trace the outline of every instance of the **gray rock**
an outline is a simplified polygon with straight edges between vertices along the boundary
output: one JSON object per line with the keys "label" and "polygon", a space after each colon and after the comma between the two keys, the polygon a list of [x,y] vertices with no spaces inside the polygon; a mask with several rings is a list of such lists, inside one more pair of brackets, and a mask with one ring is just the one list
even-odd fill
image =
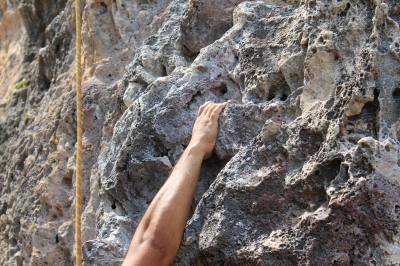
{"label": "gray rock", "polygon": [[[121,265],[133,234],[144,212],[188,144],[198,109],[205,101],[229,102],[220,119],[219,133],[214,155],[203,163],[188,222],[174,265],[396,265],[400,263],[399,205],[400,187],[399,171],[400,111],[400,6],[395,0],[353,1],[258,1],[120,1],[86,2],[84,9],[84,81],[83,85],[84,141],[83,145],[84,209],[82,224],[84,265]],[[0,257],[1,265],[72,265],[74,260],[74,199],[76,123],[74,81],[74,41],[75,21],[73,1],[31,1],[0,5],[1,32],[15,32],[16,37],[7,37],[0,32],[0,58],[17,58],[14,65],[0,64],[0,74],[8,66],[16,81],[26,77],[30,86],[7,97],[7,89],[0,90],[3,104],[0,110],[0,246],[4,252]],[[6,51],[6,43],[23,48],[21,53]],[[10,87],[14,82],[0,78],[1,86]]]}

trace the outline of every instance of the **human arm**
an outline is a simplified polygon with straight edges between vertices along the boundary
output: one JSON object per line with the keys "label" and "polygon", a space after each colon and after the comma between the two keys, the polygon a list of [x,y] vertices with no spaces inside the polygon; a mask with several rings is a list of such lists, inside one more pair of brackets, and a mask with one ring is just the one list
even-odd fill
{"label": "human arm", "polygon": [[123,266],[170,265],[173,261],[179,248],[180,243],[187,220],[193,196],[198,179],[199,174],[202,161],[210,157],[214,147],[218,130],[218,119],[221,112],[225,107],[226,103],[220,104],[216,104],[212,102],[208,102],[200,107],[194,126],[191,140],[175,167],[170,176],[152,201],[135,232],[126,256]]}

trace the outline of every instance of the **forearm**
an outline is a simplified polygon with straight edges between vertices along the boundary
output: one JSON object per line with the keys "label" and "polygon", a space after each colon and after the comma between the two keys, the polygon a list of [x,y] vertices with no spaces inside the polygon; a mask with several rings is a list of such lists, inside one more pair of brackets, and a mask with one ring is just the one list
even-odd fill
{"label": "forearm", "polygon": [[195,148],[190,147],[185,150],[170,176],[158,193],[151,204],[143,219],[143,222],[147,222],[158,229],[161,229],[162,233],[171,235],[171,237],[178,237],[178,239],[170,239],[173,240],[177,240],[178,247],[185,226],[192,201],[200,170],[204,154],[199,153]]}
{"label": "forearm", "polygon": [[[166,265],[173,263],[168,258],[174,258],[179,247],[181,239],[188,217],[189,212],[198,178],[202,161],[205,154],[198,150],[193,146],[189,146],[184,152],[181,157],[170,176],[152,201],[137,229],[128,251],[128,257],[131,253],[137,255],[141,253],[140,248],[148,249],[149,248],[158,249],[160,256],[167,254]],[[160,258],[157,258],[153,255],[147,258],[145,263],[141,258],[140,265],[160,265]],[[157,259],[157,263],[152,264],[152,259]],[[135,265],[133,262],[128,265]]]}
{"label": "forearm", "polygon": [[202,161],[210,157],[214,149],[218,131],[218,119],[221,112],[225,107],[227,103],[217,104],[212,102],[208,102],[200,107],[193,129],[192,137],[188,147],[185,151],[168,179],[154,198],[136,230],[123,265],[123,266],[170,265],[173,261],[178,250],[181,239],[187,220]]}

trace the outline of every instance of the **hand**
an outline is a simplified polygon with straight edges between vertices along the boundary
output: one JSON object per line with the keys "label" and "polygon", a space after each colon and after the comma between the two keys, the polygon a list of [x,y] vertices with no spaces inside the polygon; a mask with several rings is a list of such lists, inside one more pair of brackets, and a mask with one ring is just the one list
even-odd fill
{"label": "hand", "polygon": [[222,110],[226,107],[227,103],[216,104],[216,103],[209,101],[200,107],[197,118],[194,125],[193,130],[192,137],[188,147],[193,148],[198,152],[204,154],[203,159],[207,159],[212,155],[213,149],[215,145],[216,140],[218,131],[218,119]]}

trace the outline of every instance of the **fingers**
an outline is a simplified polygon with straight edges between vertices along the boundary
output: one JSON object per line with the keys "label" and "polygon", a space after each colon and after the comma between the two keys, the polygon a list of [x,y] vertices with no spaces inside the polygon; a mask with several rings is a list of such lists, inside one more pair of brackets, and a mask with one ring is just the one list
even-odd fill
{"label": "fingers", "polygon": [[227,102],[219,104],[217,104],[211,101],[208,101],[200,107],[198,112],[198,116],[202,115],[209,117],[213,119],[218,119],[219,116],[223,109],[226,107],[227,103]]}
{"label": "fingers", "polygon": [[224,102],[226,103],[216,104],[214,109],[212,111],[210,115],[211,115],[211,119],[214,120],[218,120],[218,119],[220,115],[220,114],[225,107],[226,107],[227,103],[228,102]]}
{"label": "fingers", "polygon": [[208,102],[204,105],[206,105],[202,113],[203,113],[204,116],[208,116],[209,110],[213,108],[214,103],[211,101]]}
{"label": "fingers", "polygon": [[212,102],[213,103],[212,101],[208,101],[205,103],[199,108],[198,115],[199,117],[203,112],[204,114],[204,111],[208,105],[209,106]]}

